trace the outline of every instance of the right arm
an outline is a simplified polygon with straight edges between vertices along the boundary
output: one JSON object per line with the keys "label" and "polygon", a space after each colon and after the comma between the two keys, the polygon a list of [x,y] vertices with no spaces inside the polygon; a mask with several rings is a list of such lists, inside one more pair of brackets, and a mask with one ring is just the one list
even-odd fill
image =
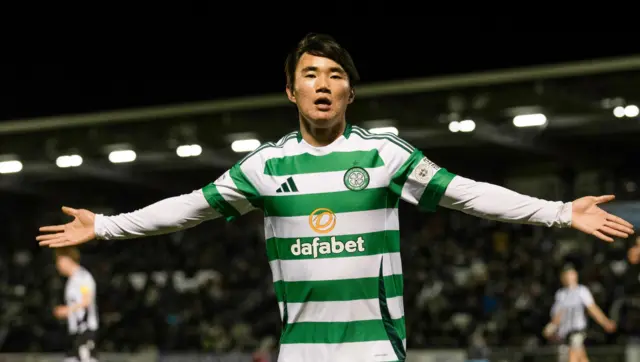
{"label": "right arm", "polygon": [[260,195],[244,173],[252,170],[248,167],[244,168],[240,162],[226,172],[213,183],[191,193],[163,200],[136,211],[112,216],[96,215],[88,210],[63,207],[63,212],[73,217],[73,221],[63,225],[45,226],[39,229],[43,234],[36,237],[40,246],[63,247],[81,244],[96,238],[105,240],[126,239],[155,235],[165,234],[192,227],[204,221],[222,217],[230,220],[260,207],[261,203]]}
{"label": "right arm", "polygon": [[96,214],[94,228],[97,239],[107,240],[124,239],[164,234],[192,227],[197,225],[204,221],[214,219],[221,216],[220,212],[210,206],[204,196],[202,188],[191,193],[165,199],[133,212],[110,216]]}
{"label": "right arm", "polygon": [[229,220],[247,213],[255,209],[259,196],[238,163],[212,183],[200,189],[187,194],[162,200],[158,202],[136,211],[113,216],[95,215],[95,233],[97,239],[124,239],[165,234],[192,227],[197,225],[204,221],[224,217]]}
{"label": "right arm", "polygon": [[550,339],[556,332],[560,324],[562,317],[562,307],[561,309],[562,296],[561,291],[558,291],[555,296],[555,300],[553,305],[551,309],[551,320],[545,327],[543,334],[546,338]]}

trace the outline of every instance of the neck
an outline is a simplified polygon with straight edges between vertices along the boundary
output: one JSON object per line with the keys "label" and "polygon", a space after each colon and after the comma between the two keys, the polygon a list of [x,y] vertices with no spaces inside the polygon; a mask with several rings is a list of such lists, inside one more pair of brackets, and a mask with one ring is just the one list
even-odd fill
{"label": "neck", "polygon": [[326,146],[332,143],[344,133],[346,126],[346,121],[337,122],[333,127],[323,128],[313,127],[309,122],[301,118],[300,121],[300,131],[304,140],[309,144],[316,147]]}
{"label": "neck", "polygon": [[68,271],[68,276],[70,276],[74,274],[79,268],[80,266],[76,264],[76,265],[71,266]]}

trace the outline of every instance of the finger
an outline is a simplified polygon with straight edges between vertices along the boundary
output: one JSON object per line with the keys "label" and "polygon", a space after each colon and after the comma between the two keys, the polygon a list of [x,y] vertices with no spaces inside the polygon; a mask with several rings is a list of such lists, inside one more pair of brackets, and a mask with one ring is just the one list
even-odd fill
{"label": "finger", "polygon": [[609,242],[613,242],[614,240],[610,237],[606,235],[601,232],[596,230],[596,231],[593,232],[593,235],[604,241]]}
{"label": "finger", "polygon": [[615,199],[615,196],[613,195],[604,195],[596,198],[596,204],[605,203],[611,201]]}
{"label": "finger", "polygon": [[36,238],[37,241],[46,241],[55,239],[60,237],[64,235],[63,233],[57,233],[53,234],[48,234],[38,235]]}
{"label": "finger", "polygon": [[76,217],[75,216],[77,215],[78,211],[78,210],[68,207],[64,206],[63,205],[62,210],[63,212],[68,215]]}
{"label": "finger", "polygon": [[632,229],[633,229],[633,225],[627,221],[615,215],[611,214],[607,214],[606,219],[606,220],[615,222],[616,223],[626,226]]}
{"label": "finger", "polygon": [[51,248],[58,248],[60,247],[71,246],[79,244],[79,242],[75,241],[70,241],[66,240],[68,241],[61,242],[54,244],[48,246]]}
{"label": "finger", "polygon": [[59,236],[59,237],[52,239],[39,242],[39,246],[50,246],[57,243],[64,242],[68,240],[65,236]]}
{"label": "finger", "polygon": [[628,234],[614,229],[605,225],[601,229],[601,231],[609,235],[621,238],[628,238]]}
{"label": "finger", "polygon": [[634,233],[634,232],[633,228],[617,223],[611,221],[607,221],[606,220],[605,225],[614,229],[625,233],[630,235]]}
{"label": "finger", "polygon": [[41,227],[39,229],[40,232],[59,232],[64,231],[65,225],[55,225],[51,226],[47,226]]}

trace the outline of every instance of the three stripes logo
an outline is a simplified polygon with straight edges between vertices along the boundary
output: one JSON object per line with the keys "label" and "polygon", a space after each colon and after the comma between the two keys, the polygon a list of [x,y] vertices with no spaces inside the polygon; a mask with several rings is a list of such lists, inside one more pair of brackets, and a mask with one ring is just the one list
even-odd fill
{"label": "three stripes logo", "polygon": [[290,177],[285,181],[287,182],[282,183],[280,187],[276,191],[276,193],[278,193],[298,192],[298,191],[297,187],[292,177]]}

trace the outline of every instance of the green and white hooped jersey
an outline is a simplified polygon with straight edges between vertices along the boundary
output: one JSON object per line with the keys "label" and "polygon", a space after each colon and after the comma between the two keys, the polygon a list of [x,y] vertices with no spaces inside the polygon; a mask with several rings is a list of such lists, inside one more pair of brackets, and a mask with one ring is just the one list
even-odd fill
{"label": "green and white hooped jersey", "polygon": [[208,204],[229,220],[255,209],[263,209],[265,216],[266,247],[283,324],[279,362],[348,361],[404,361],[406,354],[406,336],[403,302],[403,283],[400,247],[398,203],[402,199],[427,211],[434,211],[454,175],[425,158],[421,152],[394,135],[373,134],[359,127],[347,125],[344,135],[327,147],[314,147],[304,142],[298,132],[291,133],[275,143],[266,143],[247,156],[214,182],[202,189]]}

